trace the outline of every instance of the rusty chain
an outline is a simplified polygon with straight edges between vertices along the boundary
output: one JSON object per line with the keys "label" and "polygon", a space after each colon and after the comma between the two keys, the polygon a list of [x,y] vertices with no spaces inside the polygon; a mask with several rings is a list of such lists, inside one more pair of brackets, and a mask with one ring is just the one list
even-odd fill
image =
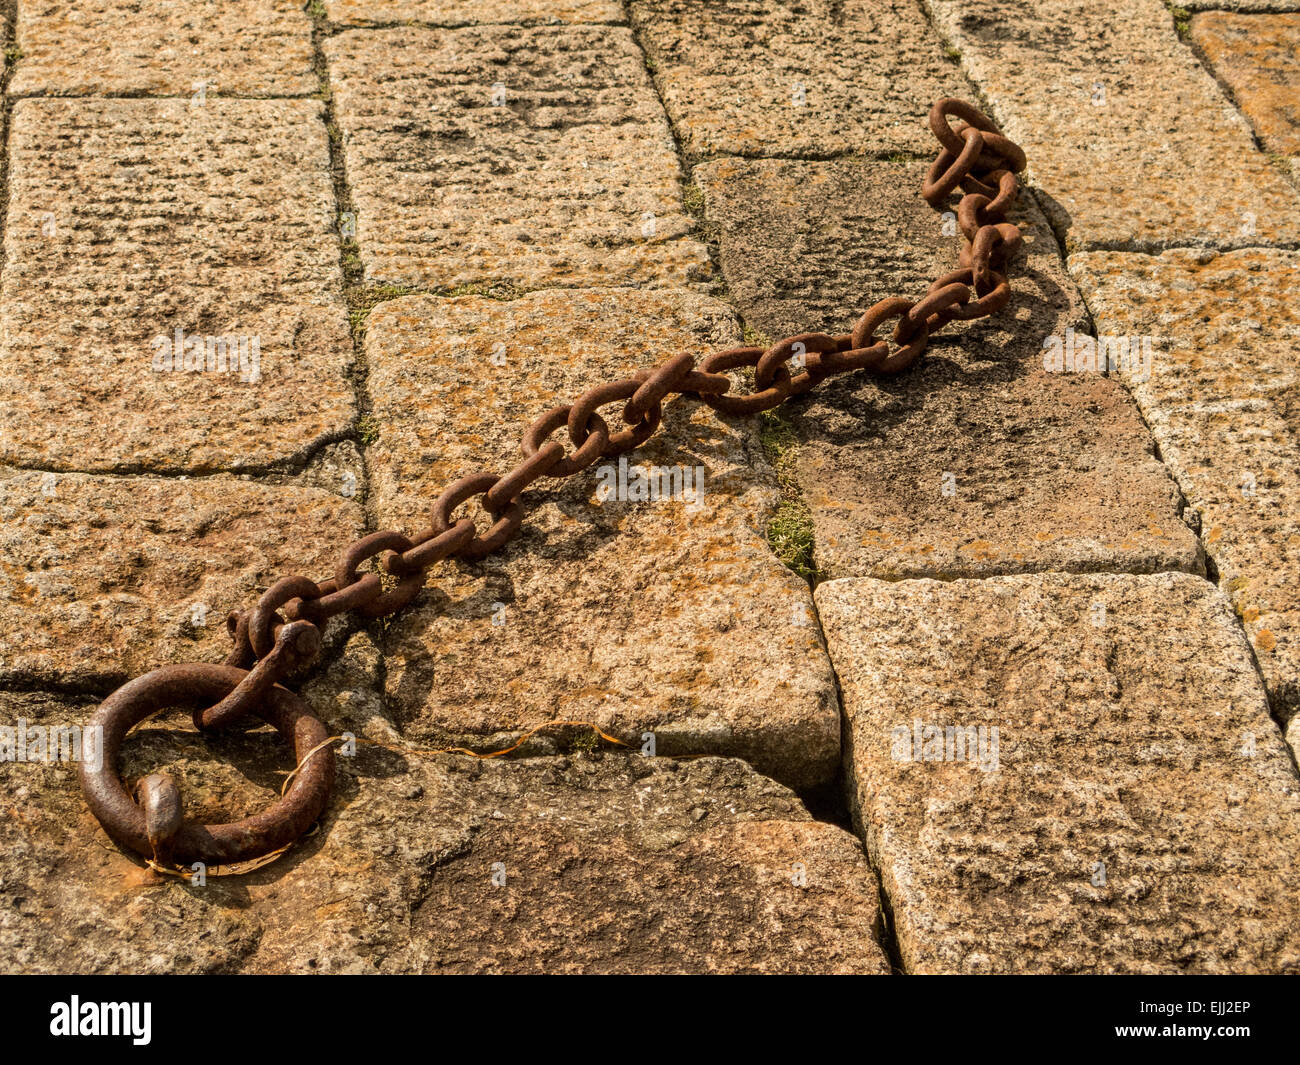
{"label": "rusty chain", "polygon": [[[103,743],[97,769],[81,764],[82,788],[91,810],[114,841],[155,862],[227,864],[261,858],[291,844],[315,822],[327,804],[335,767],[325,728],[300,698],[277,683],[312,662],[321,651],[320,626],[341,613],[376,619],[403,609],[421,591],[427,570],[442,559],[478,560],[499,549],[519,530],[524,517],[523,493],[541,478],[571,478],[600,459],[614,457],[641,446],[661,425],[663,403],[674,395],[691,395],[725,416],[766,412],[834,375],[862,369],[882,374],[899,373],[914,364],[939,328],[997,313],[1011,300],[1004,269],[1022,245],[1020,230],[1004,218],[1018,197],[1025,156],[986,116],[964,101],[943,98],[929,111],[928,124],[942,146],[922,185],[922,198],[938,209],[959,186],[964,192],[955,212],[963,243],[958,268],[937,278],[919,301],[888,297],[869,308],[846,335],[811,333],[780,340],[768,348],[738,347],[710,354],[699,363],[682,353],[622,380],[593,387],[569,404],[554,407],[535,420],[522,437],[522,461],[507,473],[472,472],[448,486],[432,506],[430,527],[412,537],[391,529],[368,534],[343,549],[333,574],[322,582],[291,575],[272,583],[249,611],[233,611],[226,622],[234,645],[224,664],[190,663],[164,666],[126,684],[104,700],[89,725],[102,727]],[[150,774],[129,794],[117,774],[117,754],[128,730],[158,710],[191,706],[195,727],[206,732],[254,715],[273,725],[294,748],[300,765],[285,796],[266,811],[233,824],[205,826],[184,817],[178,786],[167,774]],[[477,496],[492,520],[485,532],[456,511]],[[754,391],[736,396],[728,370],[753,369]],[[624,428],[613,431],[598,409],[618,402]],[[877,330],[895,321],[891,339],[878,339]],[[573,451],[551,436],[565,429]],[[384,573],[361,571],[371,561]]]}

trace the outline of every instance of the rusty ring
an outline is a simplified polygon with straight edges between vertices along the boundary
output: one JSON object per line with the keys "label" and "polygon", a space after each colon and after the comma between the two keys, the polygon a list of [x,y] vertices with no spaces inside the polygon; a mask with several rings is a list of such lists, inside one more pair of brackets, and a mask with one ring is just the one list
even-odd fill
{"label": "rusty ring", "polygon": [[377,598],[382,592],[382,581],[377,573],[360,574],[359,579],[342,589],[338,589],[335,581],[331,579],[318,584],[321,594],[315,599],[295,599],[284,605],[284,615],[291,620],[304,619],[319,625],[337,614],[353,610],[359,610]]}
{"label": "rusty ring", "polygon": [[[876,369],[882,373],[893,373],[907,368],[923,351],[928,341],[929,333],[926,321],[916,324],[908,323],[907,313],[914,306],[913,302],[900,297],[883,299],[866,311],[855,325],[851,335],[854,348],[869,348],[875,341],[875,329],[886,320],[895,317],[900,319],[894,338],[903,344],[897,352],[881,361]],[[905,323],[912,324],[912,328],[899,335]]]}
{"label": "rusty ring", "polygon": [[823,355],[820,364],[821,369],[827,373],[841,373],[875,366],[887,358],[889,351],[888,342],[882,340],[871,346],[860,348],[853,348],[850,344],[840,351]]}
{"label": "rusty ring", "polygon": [[960,154],[963,149],[961,133],[948,124],[948,117],[953,116],[979,131],[997,134],[998,129],[991,119],[972,105],[962,100],[950,97],[937,100],[928,113],[927,120],[931,130],[942,146],[955,156]]}
{"label": "rusty ring", "polygon": [[521,493],[537,480],[546,475],[564,458],[564,448],[559,442],[549,441],[513,469],[501,477],[485,494],[485,502],[491,512],[500,512],[516,500]]}
{"label": "rusty ring", "polygon": [[971,290],[966,284],[955,282],[944,286],[931,288],[924,297],[908,310],[906,317],[914,326],[924,322],[929,333],[933,334],[935,330],[958,316],[952,312],[959,306],[968,303],[971,297]]}
{"label": "rusty ring", "polygon": [[[285,689],[275,685],[255,713],[293,743],[299,769],[286,795],[264,811],[231,824],[202,825],[184,818],[167,842],[167,858],[178,863],[228,864],[260,858],[291,844],[310,828],[326,807],[334,775],[334,752],[325,746],[303,764],[307,754],[328,740],[327,730],[302,699]],[[101,737],[97,769],[86,758],[78,765],[81,786],[88,805],[109,836],[120,845],[144,857],[153,859],[156,850],[147,833],[145,812],[133,799],[118,777],[117,762],[122,741],[131,728],[158,711],[171,707],[198,707],[224,698],[243,680],[247,672],[236,667],[205,663],[168,665],[126,683],[103,702],[87,724],[91,735]]]}
{"label": "rusty ring", "polygon": [[303,576],[286,576],[272,584],[257,601],[251,613],[248,625],[250,643],[257,658],[264,658],[274,648],[274,630],[284,622],[277,613],[279,608],[292,600],[315,600],[320,598],[322,592],[315,582]]}
{"label": "rusty ring", "polygon": [[984,212],[987,216],[1001,219],[1019,197],[1020,183],[1015,174],[1008,170],[1002,169],[994,171],[987,176],[990,180],[997,179],[996,194],[985,208]]}
{"label": "rusty ring", "polygon": [[800,395],[813,387],[828,375],[822,368],[822,356],[839,351],[837,339],[825,333],[808,333],[785,339],[773,345],[758,360],[755,370],[755,390],[761,392],[771,387],[776,377],[777,367],[783,366],[793,354],[795,344],[802,344],[807,358],[801,373],[791,378],[790,395]]}
{"label": "rusty ring", "polygon": [[970,128],[964,133],[965,144],[960,153],[955,155],[946,148],[942,150],[928,171],[922,185],[922,197],[932,206],[938,206],[973,169],[977,158],[983,147],[982,134],[976,129]]}
{"label": "rusty ring", "polygon": [[960,200],[957,210],[958,226],[964,238],[973,241],[980,228],[993,224],[986,209],[992,202],[988,197],[977,193],[969,193]]}
{"label": "rusty ring", "polygon": [[463,518],[442,533],[436,533],[431,529],[417,540],[414,547],[403,553],[391,553],[385,557],[384,568],[391,576],[406,577],[418,572],[422,572],[437,562],[460,551],[474,539],[476,529],[470,518]]}
{"label": "rusty ring", "polygon": [[[641,388],[641,382],[635,379],[625,379],[592,388],[578,397],[572,405],[567,421],[568,430],[575,447],[581,447],[587,437],[586,425],[598,407],[615,401],[629,399]],[[662,423],[662,409],[656,404],[648,409],[643,419],[632,427],[612,435],[601,452],[602,457],[612,457],[634,449],[647,440]]]}
{"label": "rusty ring", "polygon": [[[340,558],[334,576],[335,584],[341,591],[360,581],[357,569],[363,562],[385,551],[401,553],[410,550],[414,545],[405,535],[392,530],[382,530],[359,539],[345,549]],[[423,587],[424,575],[420,572],[403,578],[392,589],[377,596],[355,610],[360,617],[373,618],[393,613],[411,602]]]}
{"label": "rusty ring", "polygon": [[[586,426],[588,435],[584,443],[569,457],[555,464],[550,470],[550,476],[563,477],[571,476],[585,469],[599,459],[609,440],[608,426],[601,416],[593,413]],[[545,438],[566,423],[572,409],[572,404],[553,408],[534,421],[522,438],[521,450],[527,458],[539,451]]]}
{"label": "rusty ring", "polygon": [[[1027,164],[1027,159],[1020,146],[996,130],[980,130],[986,151],[976,160],[976,169],[983,171],[992,171],[998,169],[1007,169],[1015,173],[1023,171]],[[961,123],[954,129],[959,136],[968,128],[972,128],[970,124]]]}
{"label": "rusty ring", "polygon": [[636,426],[644,422],[650,411],[659,409],[664,398],[673,390],[681,391],[678,386],[693,369],[695,364],[694,356],[684,353],[667,360],[644,376],[637,374],[635,378],[641,382],[625,406],[621,417],[630,426]]}
{"label": "rusty ring", "polygon": [[975,285],[973,267],[967,266],[944,275],[934,282],[934,287],[941,287],[953,283],[961,283],[975,288],[978,298],[959,308],[954,308],[953,318],[965,321],[972,320],[990,315],[1002,309],[1009,302],[1011,293],[1008,280],[1004,275],[995,271],[990,271],[991,280],[987,290],[982,294]]}
{"label": "rusty ring", "polygon": [[[495,474],[485,473],[463,477],[448,487],[434,503],[432,509],[432,529],[439,535],[451,528],[451,513],[461,504],[475,495],[484,494],[501,479]],[[516,532],[523,520],[523,507],[514,501],[499,512],[486,507],[495,521],[486,534],[476,536],[454,554],[467,561],[480,559],[500,547]]]}
{"label": "rusty ring", "polygon": [[[977,162],[977,167],[988,171],[1005,162],[1013,172],[1023,171],[1028,163],[1025,154],[1019,145],[1005,136],[989,117],[965,101],[954,98],[945,98],[935,102],[928,115],[928,124],[941,145],[955,155],[961,151],[960,139],[967,128],[974,128],[981,133],[988,150]],[[960,120],[956,127],[949,126],[948,121],[950,114]]]}
{"label": "rusty ring", "polygon": [[[725,414],[742,415],[756,413],[774,408],[790,396],[793,384],[788,368],[781,363],[774,369],[772,383],[766,388],[747,395],[719,395],[701,396],[702,400],[713,409]],[[716,373],[743,367],[756,367],[765,353],[764,349],[756,347],[741,347],[714,353],[705,358],[700,365],[703,372]]]}
{"label": "rusty ring", "polygon": [[996,267],[1008,263],[1023,243],[1018,227],[1010,223],[982,226],[968,247],[964,248],[959,258],[959,267],[972,266],[976,292],[982,294],[988,291],[990,275]]}
{"label": "rusty ring", "polygon": [[[716,395],[728,392],[733,385],[731,379],[722,374],[703,373],[697,370],[691,370],[675,383],[671,390],[683,395],[691,395],[699,398],[706,394]],[[633,375],[634,379],[643,382],[650,376],[649,371],[641,371]]]}

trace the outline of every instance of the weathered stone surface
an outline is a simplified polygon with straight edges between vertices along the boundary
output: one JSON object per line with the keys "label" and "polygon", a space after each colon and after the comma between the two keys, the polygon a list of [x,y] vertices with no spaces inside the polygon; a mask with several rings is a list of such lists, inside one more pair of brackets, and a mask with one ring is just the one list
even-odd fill
{"label": "weathered stone surface", "polygon": [[1026,149],[1032,179],[1056,230],[1064,235],[1068,250],[1123,246],[1144,251],[1189,244],[1228,247],[1300,240],[1300,196],[1255,147],[1247,124],[1189,48],[1178,40],[1168,9],[1158,0],[1131,0],[1119,6],[1104,0],[924,0],[938,27],[961,52],[964,66],[983,93],[1005,133]]}
{"label": "weathered stone surface", "polygon": [[324,0],[327,17],[333,24],[366,25],[418,22],[447,26],[528,22],[602,23],[623,21],[622,5],[616,0],[477,0],[471,5],[458,0]]}
{"label": "weathered stone surface", "polygon": [[1300,14],[1266,14],[1246,15],[1214,11],[1196,15],[1191,22],[1192,39],[1209,60],[1216,75],[1225,82],[1252,123],[1266,148],[1293,156],[1300,155],[1300,71],[1295,63],[1300,47]]}
{"label": "weathered stone surface", "polygon": [[[508,763],[412,754],[377,712],[377,652],[358,636],[335,668],[308,691],[332,732],[347,728],[389,748],[360,745],[356,758],[340,758],[334,798],[317,831],[275,863],[242,876],[210,876],[203,887],[153,875],[111,845],[84,806],[72,766],[0,763],[0,797],[11,814],[0,820],[0,965],[8,972],[889,972],[877,939],[880,922],[876,883],[858,841],[840,828],[813,821],[794,795],[736,760],[708,759],[684,762],[609,753]],[[266,729],[201,740],[180,713],[152,720],[128,741],[122,765],[126,779],[165,768],[180,781],[188,814],[217,821],[240,816],[271,802],[293,760]],[[47,697],[0,693],[0,723],[80,723],[92,708]]]}
{"label": "weathered stone surface", "polygon": [[1190,408],[1151,421],[1170,467],[1185,485],[1189,504],[1199,512],[1207,552],[1213,557],[1221,586],[1230,595],[1246,628],[1278,714],[1286,718],[1300,710],[1300,478],[1300,454],[1285,427],[1265,403],[1245,403],[1221,409]]}
{"label": "weathered stone surface", "polygon": [[1247,628],[1277,713],[1288,716],[1300,708],[1300,315],[1293,296],[1300,287],[1300,253],[1253,249],[1214,255],[1172,250],[1156,257],[1112,252],[1074,255],[1070,262],[1103,333],[1150,335],[1154,354],[1149,374],[1123,373],[1190,507],[1198,513],[1205,547]]}
{"label": "weathered stone surface", "polygon": [[[1144,335],[1152,339],[1153,358],[1149,373],[1124,372],[1125,381],[1143,405],[1153,410],[1216,404],[1267,397],[1285,410],[1296,387],[1300,314],[1293,295],[1300,284],[1300,253],[1267,249],[1239,250],[1221,253],[1176,248],[1155,256],[1117,252],[1078,253],[1068,262],[1102,333]],[[1300,434],[1300,421],[1292,429]]]}
{"label": "weathered stone surface", "polygon": [[[909,972],[1283,972],[1300,970],[1300,906],[1289,886],[1300,871],[1300,783],[1228,602],[1210,583],[1187,574],[1042,576],[952,582],[847,580],[822,584],[816,595],[852,728],[850,763],[857,818],[882,877],[904,966]],[[995,758],[991,730],[983,733],[982,762],[948,758],[947,728],[999,729]],[[916,761],[914,725],[938,727],[941,747],[922,747]]]}
{"label": "weathered stone surface", "polygon": [[[1086,327],[1085,312],[1041,214],[1027,198],[1013,218],[1026,231],[1027,252],[1012,265],[1013,303],[999,315],[937,335],[917,368],[889,380],[858,373],[829,381],[789,409],[800,442],[797,475],[815,521],[817,565],[830,577],[978,576],[1028,570],[1202,570],[1200,547],[1179,517],[1177,489],[1152,453],[1149,435],[1125,390],[1097,373],[1048,374],[1043,368],[1045,338]],[[722,160],[696,169],[708,219],[718,227],[722,264],[728,287],[746,321],[774,338],[815,330],[846,332],[865,308],[888,295],[921,296],[932,279],[955,267],[961,238],[917,195],[923,164]]]}
{"label": "weathered stone surface", "polygon": [[[655,732],[658,753],[736,754],[795,787],[832,777],[839,758],[839,716],[833,678],[811,615],[808,586],[778,563],[763,537],[778,495],[751,422],[720,420],[704,405],[679,399],[666,406],[664,426],[648,444],[626,456],[629,468],[704,470],[699,499],[599,498],[599,467],[617,475],[617,459],[563,482],[543,479],[525,494],[529,516],[515,541],[477,566],[436,571],[422,603],[391,623],[386,649],[388,698],[409,734],[437,741],[498,742],[546,720],[589,720],[638,747],[645,732]],[[519,437],[539,414],[601,382],[615,381],[672,353],[730,347],[739,340],[731,311],[721,303],[684,291],[555,290],[508,302],[477,298],[406,297],[377,307],[368,323],[367,358],[379,438],[369,451],[376,518],[385,527],[414,530],[427,526],[429,505],[455,478],[482,470],[504,473],[519,461]],[[605,413],[621,425],[617,405]]]}
{"label": "weathered stone surface", "polygon": [[362,532],[361,507],[341,494],[285,485],[267,486],[231,477],[178,479],[8,471],[0,472],[0,678],[9,683],[97,686],[120,681],[170,661],[219,661],[230,648],[224,620],[229,609],[248,607],[272,581],[289,574],[322,575],[332,571],[338,548]]}
{"label": "weathered stone surface", "polygon": [[825,155],[848,152],[938,151],[924,118],[934,100],[948,96],[969,97],[971,90],[912,0],[819,0],[797,4],[731,0],[707,5],[688,0],[637,0],[630,6],[633,21],[656,72],[666,107],[686,151],[692,155]]}
{"label": "weathered stone surface", "polygon": [[[704,214],[717,239],[721,264],[730,297],[748,324],[773,338],[813,331],[839,332],[848,330],[868,306],[889,295],[921,296],[935,277],[955,268],[962,241],[953,215],[930,209],[919,195],[926,164],[851,160],[820,161],[723,159],[695,167],[691,176],[704,195]],[[1083,324],[1077,295],[1059,284],[1064,272],[1055,268],[1053,288],[1042,292],[1039,301]],[[1033,233],[1035,265],[1051,260],[1040,245],[1053,243],[1036,213],[1039,229]]]}
{"label": "weathered stone surface", "polygon": [[368,279],[437,287],[574,285],[679,282],[708,273],[707,252],[687,236],[692,222],[682,213],[680,176],[672,136],[629,29],[617,27],[491,27],[445,30],[406,28],[345,32],[325,42],[355,206],[361,256]]}
{"label": "weathered stone surface", "polygon": [[302,4],[292,0],[243,0],[238,4],[178,4],[162,0],[140,0],[126,5],[108,0],[82,0],[74,5],[52,0],[23,0],[17,6],[16,39],[22,54],[9,90],[15,94],[161,94],[190,96],[203,82],[206,92],[227,95],[305,95],[316,91],[317,79],[313,69],[312,25]]}
{"label": "weathered stone surface", "polygon": [[[21,100],[13,112],[5,267],[0,295],[0,461],[59,470],[190,471],[256,467],[305,455],[329,435],[342,434],[354,420],[354,397],[345,373],[353,358],[342,294],[337,237],[331,234],[333,195],[321,105],[314,101],[208,100],[198,107],[185,100]],[[203,345],[203,371],[154,369],[177,330]],[[218,339],[229,340],[226,371],[220,369]]]}
{"label": "weathered stone surface", "polygon": [[1186,2],[1177,5],[1191,11],[1196,11],[1212,9],[1224,9],[1233,11],[1256,12],[1300,11],[1300,0],[1186,0]]}

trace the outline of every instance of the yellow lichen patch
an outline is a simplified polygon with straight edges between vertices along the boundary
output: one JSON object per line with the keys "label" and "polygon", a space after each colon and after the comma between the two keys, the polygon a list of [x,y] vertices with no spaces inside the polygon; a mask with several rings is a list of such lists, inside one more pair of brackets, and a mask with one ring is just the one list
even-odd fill
{"label": "yellow lichen patch", "polygon": [[1244,14],[1214,11],[1196,15],[1191,25],[1192,38],[1209,60],[1216,74],[1228,84],[1267,146],[1279,152],[1293,153],[1300,151],[1300,114],[1295,106],[1299,87],[1293,59],[1300,44],[1300,14]]}
{"label": "yellow lichen patch", "polygon": [[975,557],[982,560],[987,560],[996,557],[997,553],[993,546],[990,542],[983,540],[976,540],[961,546],[958,550],[969,552]]}

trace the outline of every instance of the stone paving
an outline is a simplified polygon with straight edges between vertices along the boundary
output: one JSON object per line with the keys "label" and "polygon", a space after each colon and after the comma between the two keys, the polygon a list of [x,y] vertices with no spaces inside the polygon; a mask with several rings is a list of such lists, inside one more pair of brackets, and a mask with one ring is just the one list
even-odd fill
{"label": "stone paving", "polygon": [[172,3],[168,0],[134,0],[129,5],[113,0],[92,0],[71,5],[57,1],[18,3],[15,36],[24,60],[16,68],[8,89],[13,96],[118,95],[190,96],[199,92],[239,96],[306,96],[316,92],[310,17],[296,0],[244,0],[238,5],[206,10],[201,5]]}
{"label": "stone paving", "polygon": [[[324,663],[298,687],[331,732],[358,736],[317,829],[273,864],[199,885],[155,874],[111,844],[83,802],[73,767],[0,745],[0,954],[13,972],[435,972],[1274,973],[1300,970],[1300,773],[1300,191],[1300,3],[1248,0],[1167,7],[1155,0],[716,0],[333,0],[223,5],[17,2],[4,9],[5,204],[0,316],[0,727],[27,734],[82,722],[113,687],[162,663],[222,658],[226,617],[286,573],[330,574],[340,548],[368,529],[422,530],[432,502],[454,478],[514,463],[520,434],[547,407],[660,360],[811,331],[840,332],[883,296],[918,296],[961,250],[951,217],[922,203],[918,184],[935,150],[924,115],[945,94],[975,100],[1028,152],[1028,188],[1013,216],[1027,236],[1006,311],[937,337],[916,367],[894,378],[846,374],[761,419],[722,417],[688,400],[669,403],[660,433],[621,464],[529,489],[529,518],[508,548],[478,563],[439,563],[416,602],[382,623],[337,619],[326,626]],[[190,817],[230,821],[269,802],[293,765],[263,728],[200,738],[182,714],[147,721],[124,747],[123,779],[166,768],[180,780]],[[533,735],[514,757],[485,761],[434,749],[508,747],[536,725],[591,721],[625,748],[569,723]],[[636,494],[630,470],[689,472],[694,493]]]}
{"label": "stone paving", "polygon": [[708,273],[708,250],[686,236],[692,226],[683,209],[679,168],[669,128],[645,70],[643,55],[627,27],[573,27],[561,32],[545,27],[489,26],[442,31],[417,27],[345,32],[324,44],[357,219],[357,237],[367,280],[441,288],[471,285],[525,288],[611,284],[682,284]]}

